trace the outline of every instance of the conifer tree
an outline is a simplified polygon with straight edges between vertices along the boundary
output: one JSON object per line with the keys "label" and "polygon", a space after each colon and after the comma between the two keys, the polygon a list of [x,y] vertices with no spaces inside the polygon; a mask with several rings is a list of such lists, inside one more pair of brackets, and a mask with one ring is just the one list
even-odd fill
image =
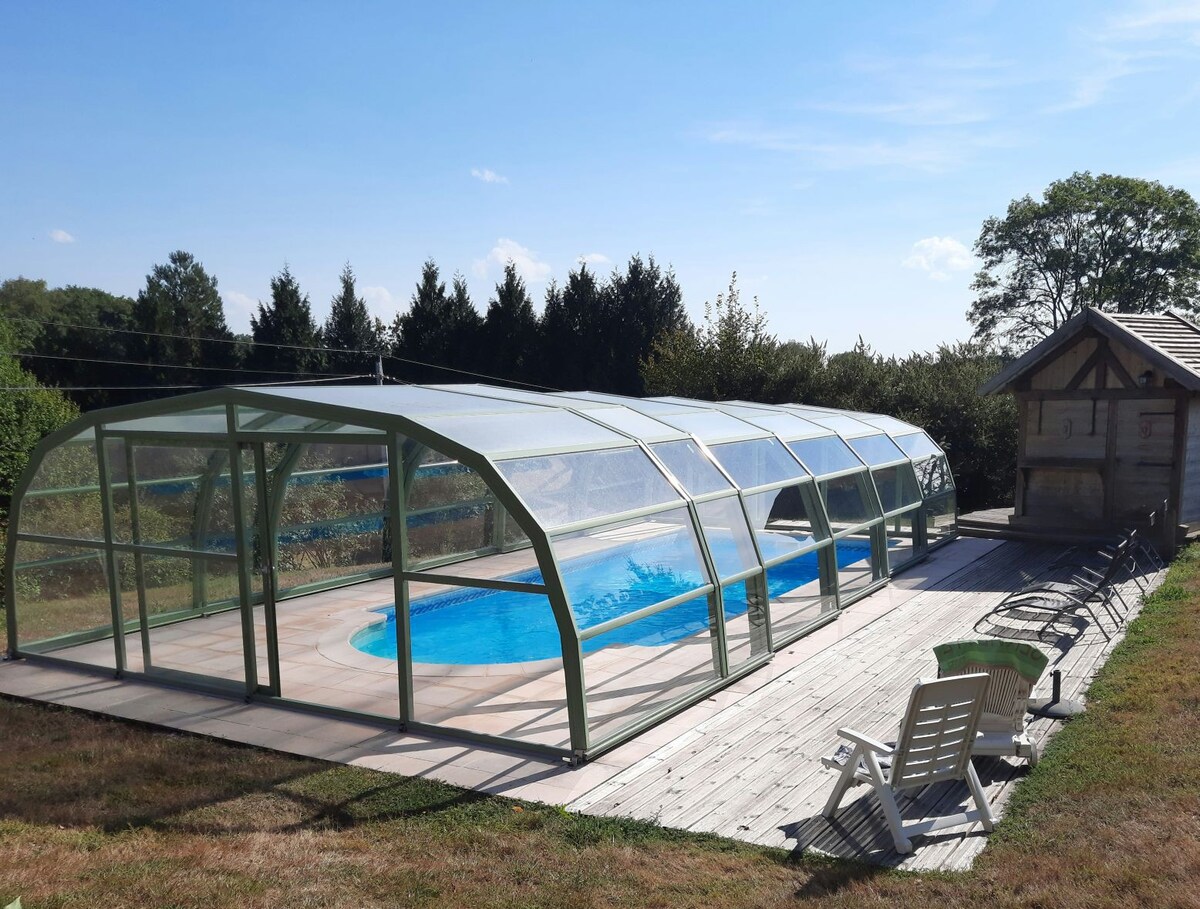
{"label": "conifer tree", "polygon": [[487,367],[484,371],[494,377],[511,379],[523,382],[535,382],[540,376],[540,365],[537,361],[539,323],[523,279],[519,276],[515,264],[511,260],[506,264],[503,281],[496,285],[496,296],[490,300],[484,323],[484,336],[486,340],[486,356],[482,358]]}
{"label": "conifer tree", "polygon": [[[203,266],[189,253],[178,249],[169,255],[167,264],[154,266],[132,307],[132,327],[143,333],[130,342],[129,353],[132,360],[181,366],[236,367],[238,360],[238,349],[231,343],[233,336],[226,323],[216,278],[208,275]],[[165,369],[138,371],[139,377],[149,385],[223,385],[236,377],[216,371]]]}
{"label": "conifer tree", "polygon": [[[349,263],[345,264],[340,277],[341,289],[332,301],[330,312],[321,331],[323,346],[334,350],[355,351],[379,351],[381,346],[376,327],[377,320],[372,320],[364,300],[356,294],[355,276]],[[336,372],[369,372],[374,370],[376,362],[374,357],[357,354],[340,354],[326,353],[331,369]]]}
{"label": "conifer tree", "polygon": [[312,349],[320,346],[320,334],[312,315],[308,295],[302,294],[298,283],[285,263],[282,272],[271,280],[272,297],[269,304],[259,303],[257,315],[251,317],[252,341],[249,364],[252,369],[263,370],[262,380],[267,381],[285,380],[289,377],[278,373],[314,374],[322,371],[321,355]]}

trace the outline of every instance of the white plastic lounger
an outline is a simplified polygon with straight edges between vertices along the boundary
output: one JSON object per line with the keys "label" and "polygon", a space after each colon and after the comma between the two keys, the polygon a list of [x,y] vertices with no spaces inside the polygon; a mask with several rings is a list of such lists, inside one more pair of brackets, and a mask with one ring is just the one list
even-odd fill
{"label": "white plastic lounger", "polygon": [[[910,837],[941,829],[979,822],[987,832],[993,829],[993,817],[977,775],[970,761],[971,749],[975,740],[988,679],[984,672],[929,681],[922,680],[913,688],[897,742],[892,746],[845,727],[838,734],[853,744],[853,750],[844,766],[824,762],[842,772],[821,815],[831,819],[848,789],[863,782],[872,784],[883,808],[897,851],[903,855],[914,851]],[[904,823],[894,795],[899,791],[918,788],[945,781],[965,779],[977,808],[954,815]],[[891,758],[886,768],[880,758]]]}

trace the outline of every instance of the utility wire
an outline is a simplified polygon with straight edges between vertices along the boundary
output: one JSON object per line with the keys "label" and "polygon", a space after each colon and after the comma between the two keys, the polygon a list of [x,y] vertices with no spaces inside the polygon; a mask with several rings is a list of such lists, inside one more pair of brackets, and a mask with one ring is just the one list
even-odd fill
{"label": "utility wire", "polygon": [[248,373],[295,376],[324,376],[329,374],[320,372],[285,371],[227,367],[199,366],[128,361],[17,352],[0,351],[0,356],[6,356],[78,362],[86,362],[107,365],[148,367],[152,368],[226,372],[244,374]]}
{"label": "utility wire", "polygon": [[[434,363],[396,356],[376,351],[277,344],[273,343],[188,336],[128,329],[120,329],[9,316],[7,320],[54,327],[127,334],[149,337],[263,347],[325,353],[336,353],[380,357],[402,363],[447,371],[452,373],[545,391],[553,392],[563,390],[554,387],[465,370]],[[217,370],[218,367],[176,367],[165,368],[195,368]],[[47,355],[23,354],[19,356],[39,356],[49,359],[56,359]],[[305,373],[282,373],[292,375],[308,375]],[[66,357],[59,357],[57,359],[81,359]],[[94,360],[89,362],[117,362]],[[243,370],[226,370],[238,372]]]}
{"label": "utility wire", "polygon": [[113,328],[35,319],[24,317],[6,316],[6,321],[21,322],[46,326],[142,336],[186,341],[275,348],[327,353],[337,353],[378,356],[381,352],[364,350],[293,345],[246,340],[191,336],[123,328]]}
{"label": "utility wire", "polygon": [[[215,385],[165,385],[143,386],[0,386],[0,390],[9,391],[94,391],[101,390],[144,391],[148,389],[158,390],[162,389],[175,390],[190,389],[195,390],[228,387]],[[358,375],[332,376],[328,378],[256,383],[240,383],[237,387],[249,388],[254,387],[272,387],[315,384],[319,382],[345,381],[355,379],[376,379],[374,375],[362,374]],[[389,376],[384,377],[395,382],[400,381]]]}

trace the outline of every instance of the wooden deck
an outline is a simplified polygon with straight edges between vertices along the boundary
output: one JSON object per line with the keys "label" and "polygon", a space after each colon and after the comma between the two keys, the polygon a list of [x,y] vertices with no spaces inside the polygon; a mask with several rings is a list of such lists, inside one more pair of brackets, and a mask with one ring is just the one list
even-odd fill
{"label": "wooden deck", "polygon": [[[987,842],[977,827],[918,838],[914,855],[895,854],[879,805],[868,786],[852,790],[832,823],[818,816],[837,776],[819,763],[839,745],[836,729],[847,725],[883,739],[892,739],[914,680],[937,675],[931,648],[939,642],[978,636],[973,626],[1002,596],[1034,578],[1067,577],[1071,555],[1062,547],[1009,541],[956,572],[933,583],[870,624],[818,652],[571,803],[572,811],[650,819],[669,827],[708,832],[771,846],[821,852],[909,870],[966,869]],[[1049,694],[1050,670],[1062,670],[1064,696],[1078,699],[1121,635],[1110,640],[1081,620],[1052,629],[1040,642],[1052,661],[1034,696]],[[1027,772],[1025,763],[1003,758],[980,758],[975,762],[994,808],[1000,816],[1013,785]],[[968,799],[965,785],[945,784],[920,791],[901,806],[906,819],[956,812]],[[1027,639],[1036,636],[1035,625],[980,626],[982,632]],[[1030,735],[1042,745],[1056,732],[1057,721],[1030,718]],[[1129,580],[1125,597],[1137,608],[1138,590]]]}

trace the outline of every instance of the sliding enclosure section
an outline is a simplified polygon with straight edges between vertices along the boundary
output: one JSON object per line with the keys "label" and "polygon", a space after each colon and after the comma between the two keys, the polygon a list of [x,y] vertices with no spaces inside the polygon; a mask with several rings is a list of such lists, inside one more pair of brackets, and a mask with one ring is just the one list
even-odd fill
{"label": "sliding enclosure section", "polygon": [[919,430],[893,436],[898,447],[911,459],[923,496],[922,517],[921,524],[927,546],[931,548],[954,538],[957,534],[957,504],[954,480],[945,455],[926,433]]}
{"label": "sliding enclosure section", "polygon": [[567,761],[593,757],[747,674],[955,532],[955,493],[945,456],[924,432],[894,418],[794,406],[520,391],[482,386],[306,386],[218,389],[89,413],[39,444],[12,496],[5,582],[7,648],[12,657],[61,662],[411,731],[526,749]]}

